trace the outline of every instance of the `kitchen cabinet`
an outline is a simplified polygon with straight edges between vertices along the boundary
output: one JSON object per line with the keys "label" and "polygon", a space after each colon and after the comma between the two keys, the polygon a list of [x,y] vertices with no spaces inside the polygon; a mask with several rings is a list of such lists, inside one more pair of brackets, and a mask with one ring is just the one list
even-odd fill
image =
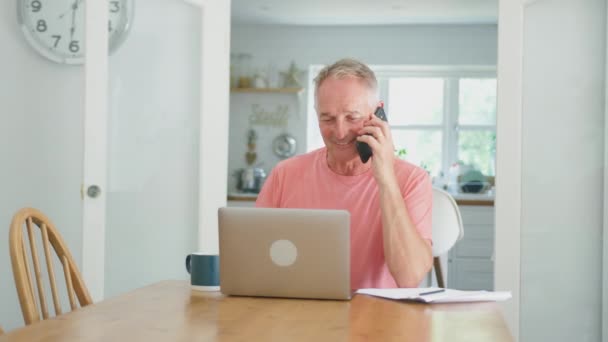
{"label": "kitchen cabinet", "polygon": [[460,205],[459,207],[463,221],[464,227],[464,238],[458,241],[448,254],[448,258],[447,277],[448,281],[447,285],[449,288],[465,290],[494,290],[494,206],[482,206]]}
{"label": "kitchen cabinet", "polygon": [[227,206],[230,207],[253,207],[255,206],[255,202],[253,201],[234,200],[230,200],[227,202]]}

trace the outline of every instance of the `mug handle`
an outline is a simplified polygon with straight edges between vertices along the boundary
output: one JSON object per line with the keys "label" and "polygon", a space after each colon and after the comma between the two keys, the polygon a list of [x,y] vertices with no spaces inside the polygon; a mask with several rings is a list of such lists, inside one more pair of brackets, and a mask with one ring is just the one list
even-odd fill
{"label": "mug handle", "polygon": [[189,274],[191,274],[191,253],[189,256],[188,254],[185,260],[185,263],[186,269]]}

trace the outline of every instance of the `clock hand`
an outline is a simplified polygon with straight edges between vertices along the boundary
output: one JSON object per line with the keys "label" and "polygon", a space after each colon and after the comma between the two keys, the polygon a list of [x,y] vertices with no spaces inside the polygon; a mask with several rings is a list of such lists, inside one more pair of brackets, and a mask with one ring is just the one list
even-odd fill
{"label": "clock hand", "polygon": [[77,9],[78,5],[83,1],[81,0],[75,0],[73,4],[71,5],[69,9],[64,12],[65,13],[60,14],[58,18],[61,19],[68,13],[74,9],[75,6]]}
{"label": "clock hand", "polygon": [[77,7],[73,7],[72,12],[72,22],[70,30],[70,41],[73,41],[73,38],[75,30],[75,23],[76,11]]}

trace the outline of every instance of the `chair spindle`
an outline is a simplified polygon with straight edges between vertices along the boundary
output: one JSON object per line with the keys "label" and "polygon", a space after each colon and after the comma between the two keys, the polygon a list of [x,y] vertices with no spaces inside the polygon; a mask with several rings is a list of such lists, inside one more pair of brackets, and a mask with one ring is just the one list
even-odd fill
{"label": "chair spindle", "polygon": [[29,217],[26,222],[27,222],[27,227],[31,251],[33,260],[37,286],[42,312],[44,319],[48,319],[49,315],[43,288],[42,278],[38,256],[36,244],[32,227],[32,221]]}
{"label": "chair spindle", "polygon": [[62,312],[57,291],[56,283],[53,265],[53,261],[51,257],[49,242],[48,232],[46,224],[42,222],[41,228],[43,240],[43,244],[49,277],[50,284],[51,288],[54,307],[55,311],[55,315],[59,315],[63,313]]}
{"label": "chair spindle", "polygon": [[63,265],[66,284],[69,299],[71,308],[73,310],[77,308],[75,301],[73,284],[72,283],[71,274],[71,270],[69,262],[66,257],[67,256],[62,256],[62,263]]}

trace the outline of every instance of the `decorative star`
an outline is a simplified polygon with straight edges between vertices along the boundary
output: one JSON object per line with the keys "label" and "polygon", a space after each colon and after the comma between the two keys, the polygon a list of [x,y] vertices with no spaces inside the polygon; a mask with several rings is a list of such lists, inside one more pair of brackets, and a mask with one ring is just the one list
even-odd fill
{"label": "decorative star", "polygon": [[284,72],[281,72],[282,77],[283,75],[284,81],[284,87],[288,88],[293,87],[302,87],[302,85],[300,81],[300,75],[304,73],[304,71],[297,68],[294,61],[292,61],[288,70]]}

